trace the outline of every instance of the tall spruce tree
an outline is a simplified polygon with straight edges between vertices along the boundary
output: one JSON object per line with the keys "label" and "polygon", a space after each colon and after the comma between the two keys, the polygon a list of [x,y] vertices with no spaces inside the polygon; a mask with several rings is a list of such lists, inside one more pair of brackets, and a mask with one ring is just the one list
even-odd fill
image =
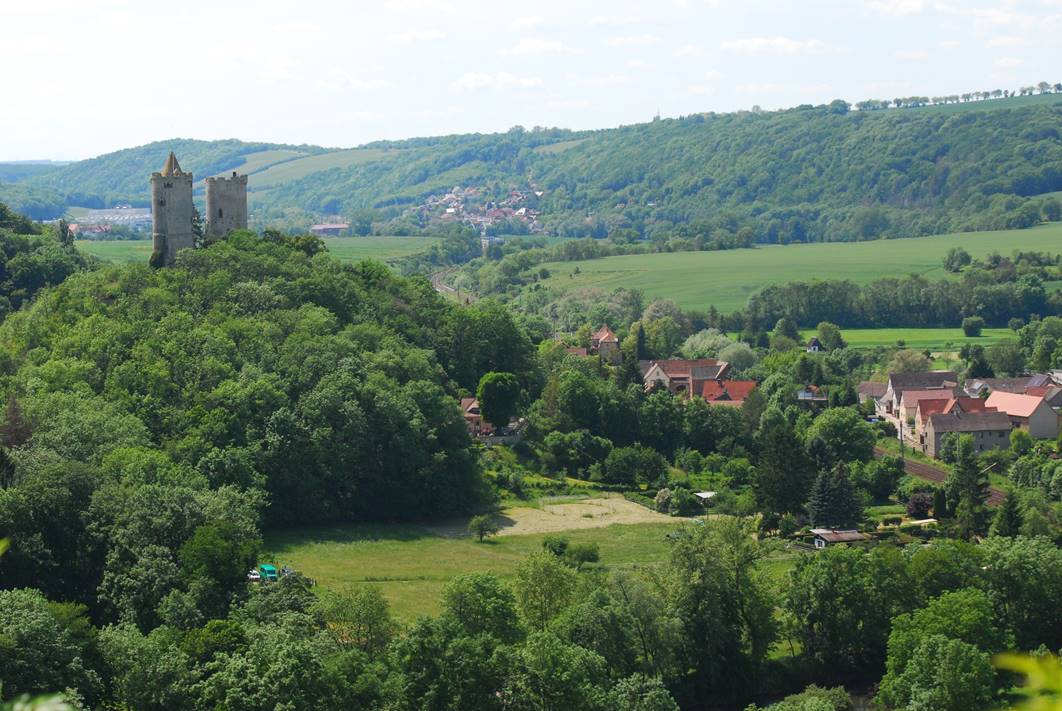
{"label": "tall spruce tree", "polygon": [[987,470],[983,469],[975,451],[972,436],[962,435],[955,440],[955,463],[953,471],[946,483],[949,505],[953,510],[961,535],[967,539],[985,532],[988,514],[986,504],[989,493],[989,481],[987,475]]}
{"label": "tall spruce tree", "polygon": [[994,536],[1015,537],[1020,534],[1024,519],[1015,492],[1008,492],[1002,504],[997,510],[989,533]]}
{"label": "tall spruce tree", "polygon": [[795,513],[801,511],[807,498],[814,471],[813,464],[790,426],[786,423],[779,423],[768,430],[763,438],[758,470],[755,478],[754,487],[758,499],[767,510],[779,513]]}
{"label": "tall spruce tree", "polygon": [[846,466],[842,463],[830,470],[820,471],[812,487],[808,507],[808,511],[812,525],[821,527],[834,528],[850,527],[858,524],[863,517],[863,509],[848,475]]}

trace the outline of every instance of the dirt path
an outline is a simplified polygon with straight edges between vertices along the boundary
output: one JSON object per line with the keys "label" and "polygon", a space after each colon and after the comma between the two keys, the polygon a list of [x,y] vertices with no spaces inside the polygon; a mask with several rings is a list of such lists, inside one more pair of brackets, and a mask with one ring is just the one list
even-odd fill
{"label": "dirt path", "polygon": [[[905,473],[938,484],[946,483],[948,472],[928,464],[905,458]],[[1005,497],[1005,492],[995,487],[991,487],[986,505],[993,507],[1000,505]],[[887,456],[894,456],[889,452],[880,448],[875,448],[875,456],[879,458]]]}
{"label": "dirt path", "polygon": [[[504,509],[496,519],[502,528],[497,535],[503,536],[524,535],[603,527],[615,524],[676,523],[687,520],[658,513],[638,504],[628,501],[616,493],[603,498],[591,498],[553,503],[544,502],[540,508],[516,507]],[[467,521],[452,521],[444,524],[429,526],[429,531],[445,537],[458,537],[467,535]]]}

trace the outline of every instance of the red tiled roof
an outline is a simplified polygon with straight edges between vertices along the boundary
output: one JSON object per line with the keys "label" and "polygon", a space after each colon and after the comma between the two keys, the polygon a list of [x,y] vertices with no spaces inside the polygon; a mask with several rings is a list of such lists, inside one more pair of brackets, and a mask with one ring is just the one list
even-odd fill
{"label": "red tiled roof", "polygon": [[588,356],[587,349],[582,347],[570,347],[566,348],[566,353],[578,356]]}
{"label": "red tiled roof", "polygon": [[962,412],[967,413],[993,411],[995,408],[988,407],[985,400],[979,397],[960,396],[950,399],[943,412],[948,414],[957,408]]}
{"label": "red tiled roof", "polygon": [[618,339],[614,333],[606,325],[601,327],[598,331],[591,335],[591,339],[601,342],[607,342],[611,341],[618,342]]}
{"label": "red tiled roof", "polygon": [[950,388],[938,388],[936,389],[917,389],[905,390],[902,392],[901,401],[905,407],[915,407],[921,400],[934,399],[949,399],[955,395],[954,389]]}
{"label": "red tiled roof", "polygon": [[470,409],[474,407],[478,407],[478,403],[477,399],[473,397],[467,398],[461,398],[460,403],[461,408],[463,413],[467,413]]}
{"label": "red tiled roof", "polygon": [[917,406],[917,411],[920,421],[924,423],[931,414],[943,413],[947,411],[947,407],[949,403],[954,401],[954,398],[950,399],[944,398],[935,398],[931,399],[923,399],[918,401]]}
{"label": "red tiled roof", "polygon": [[736,403],[743,402],[747,397],[757,386],[757,382],[752,380],[706,380],[702,388],[702,397],[709,402],[724,402],[728,401]]}

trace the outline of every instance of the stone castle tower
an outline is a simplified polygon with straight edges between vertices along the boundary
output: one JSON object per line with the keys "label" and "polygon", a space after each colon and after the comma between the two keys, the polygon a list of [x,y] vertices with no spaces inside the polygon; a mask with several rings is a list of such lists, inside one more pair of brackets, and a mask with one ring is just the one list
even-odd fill
{"label": "stone castle tower", "polygon": [[151,263],[155,266],[166,266],[173,265],[178,250],[194,247],[193,218],[195,210],[192,197],[193,175],[182,171],[174,154],[171,152],[161,172],[153,173],[151,177],[153,254]]}
{"label": "stone castle tower", "polygon": [[207,237],[222,238],[231,230],[247,228],[248,221],[247,202],[247,187],[248,177],[244,175],[240,176],[234,171],[230,177],[207,177],[206,184]]}

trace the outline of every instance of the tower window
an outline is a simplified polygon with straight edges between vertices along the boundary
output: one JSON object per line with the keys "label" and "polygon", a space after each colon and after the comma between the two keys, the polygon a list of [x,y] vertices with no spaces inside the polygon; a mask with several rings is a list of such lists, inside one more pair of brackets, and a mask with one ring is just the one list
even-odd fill
{"label": "tower window", "polygon": [[171,182],[167,182],[163,184],[165,188],[171,188],[173,187],[173,183]]}
{"label": "tower window", "polygon": [[159,205],[161,206],[165,206],[166,204],[166,203],[164,199],[160,199],[159,201]]}
{"label": "tower window", "polygon": [[219,219],[223,217],[223,210],[224,209],[220,208],[218,210],[218,217]]}

